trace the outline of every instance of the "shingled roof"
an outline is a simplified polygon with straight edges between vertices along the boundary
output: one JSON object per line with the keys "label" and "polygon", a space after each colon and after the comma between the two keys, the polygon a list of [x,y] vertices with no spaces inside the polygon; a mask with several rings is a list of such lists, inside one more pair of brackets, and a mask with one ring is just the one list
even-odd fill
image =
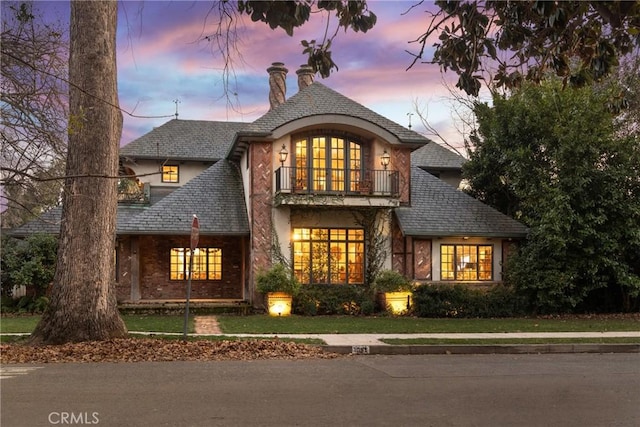
{"label": "shingled roof", "polygon": [[478,236],[487,237],[518,238],[525,237],[528,231],[527,227],[513,219],[486,205],[461,191],[455,189],[444,182],[417,167],[412,167],[411,182],[411,207],[402,207],[394,210],[404,235],[425,237],[440,236]]}
{"label": "shingled roof", "polygon": [[132,218],[118,229],[118,234],[190,234],[192,215],[195,214],[199,217],[200,235],[249,235],[249,223],[244,201],[244,193],[239,171],[231,162],[223,160],[216,163],[197,176],[138,215]]}
{"label": "shingled roof", "polygon": [[427,144],[429,140],[423,136],[392,121],[318,82],[314,82],[297,93],[275,109],[271,110],[248,126],[245,131],[251,134],[267,134],[284,125],[295,120],[318,115],[342,115],[365,120],[386,130],[398,138],[399,142],[414,144]]}
{"label": "shingled roof", "polygon": [[438,169],[436,170],[451,169],[460,170],[466,161],[465,158],[450,150],[434,142],[432,142],[419,148],[411,153],[411,165],[426,169]]}
{"label": "shingled roof", "polygon": [[[60,205],[45,212],[39,217],[26,223],[20,227],[7,231],[11,236],[22,237],[37,233],[52,234],[59,234],[60,228],[62,209]],[[139,205],[131,205],[119,204],[117,212],[117,230],[121,229],[123,225],[128,223],[133,217],[141,213],[145,208]]]}
{"label": "shingled roof", "polygon": [[237,132],[246,128],[249,124],[240,122],[207,121],[195,120],[183,120],[173,119],[131,142],[120,149],[120,156],[138,159],[159,159],[210,161],[216,161],[224,158],[233,142]]}

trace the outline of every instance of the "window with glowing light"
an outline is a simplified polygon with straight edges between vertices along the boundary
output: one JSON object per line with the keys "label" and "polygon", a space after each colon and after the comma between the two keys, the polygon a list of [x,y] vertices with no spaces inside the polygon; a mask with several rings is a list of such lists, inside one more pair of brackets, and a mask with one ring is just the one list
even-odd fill
{"label": "window with glowing light", "polygon": [[364,284],[364,229],[310,228],[293,228],[293,261],[294,273],[299,281],[304,284]]}
{"label": "window with glowing light", "polygon": [[295,184],[298,189],[310,189],[314,191],[343,192],[347,191],[352,192],[358,191],[362,174],[362,162],[363,151],[360,143],[348,138],[332,136],[313,136],[300,138],[294,141],[295,171]]}
{"label": "window with glowing light", "polygon": [[[196,248],[193,252],[193,263],[192,280],[221,280],[222,272],[222,250],[218,248]],[[172,248],[170,254],[170,280],[184,280],[188,279],[189,266],[191,253],[190,248]]]}
{"label": "window with glowing light", "polygon": [[492,251],[493,247],[490,245],[441,245],[441,280],[472,281],[488,281],[492,280],[493,276],[492,268],[493,264]]}
{"label": "window with glowing light", "polygon": [[162,176],[161,181],[167,183],[179,183],[179,166],[175,165],[162,165]]}

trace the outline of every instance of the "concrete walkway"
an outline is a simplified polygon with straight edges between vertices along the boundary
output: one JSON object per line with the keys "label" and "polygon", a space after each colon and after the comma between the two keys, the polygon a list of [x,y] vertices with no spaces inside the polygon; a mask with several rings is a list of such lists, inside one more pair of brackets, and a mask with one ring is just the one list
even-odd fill
{"label": "concrete walkway", "polygon": [[217,320],[215,316],[194,316],[194,329],[197,334],[222,334]]}

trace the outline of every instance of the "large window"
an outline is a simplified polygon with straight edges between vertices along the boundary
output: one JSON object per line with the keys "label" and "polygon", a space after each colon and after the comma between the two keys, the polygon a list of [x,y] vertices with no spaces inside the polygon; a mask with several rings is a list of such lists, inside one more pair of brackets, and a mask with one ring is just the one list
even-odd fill
{"label": "large window", "polygon": [[162,176],[161,180],[165,183],[179,183],[179,166],[175,165],[162,165]]}
{"label": "large window", "polygon": [[493,263],[492,250],[492,245],[441,245],[441,280],[472,281],[490,281],[493,277],[492,267]]}
{"label": "large window", "polygon": [[355,229],[293,228],[293,261],[295,277],[303,284],[362,284],[364,280],[364,229]]}
{"label": "large window", "polygon": [[303,137],[295,140],[295,186],[300,189],[310,189],[314,191],[349,192],[358,191],[362,172],[362,149],[359,143],[347,138],[332,136],[315,136],[311,137]]}
{"label": "large window", "polygon": [[[218,248],[196,248],[193,252],[193,267],[192,280],[221,280],[222,276],[222,250]],[[172,248],[170,255],[170,280],[184,280],[188,279],[188,275],[191,252],[190,248]]]}

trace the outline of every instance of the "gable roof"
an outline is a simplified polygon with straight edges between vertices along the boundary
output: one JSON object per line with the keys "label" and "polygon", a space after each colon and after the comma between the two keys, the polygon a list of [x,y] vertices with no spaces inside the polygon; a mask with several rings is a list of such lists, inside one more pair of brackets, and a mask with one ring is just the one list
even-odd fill
{"label": "gable roof", "polygon": [[192,215],[195,214],[199,217],[200,235],[249,235],[249,225],[240,173],[237,168],[229,161],[223,160],[216,163],[191,180],[139,214],[132,218],[118,229],[118,234],[190,234],[191,230]]}
{"label": "gable roof", "polygon": [[232,144],[237,132],[247,127],[248,123],[173,119],[120,148],[120,156],[138,159],[162,159],[183,160],[216,161],[224,158]]}
{"label": "gable roof", "polygon": [[411,180],[411,207],[400,207],[394,211],[404,235],[425,237],[446,236],[467,236],[512,238],[521,238],[526,236],[528,229],[524,225],[461,191],[457,190],[444,182],[417,167],[412,167]]}
{"label": "gable roof", "polygon": [[268,134],[280,127],[295,120],[318,115],[342,115],[367,121],[393,134],[401,143],[418,144],[425,144],[430,141],[418,133],[402,126],[318,82],[314,82],[297,93],[275,109],[271,110],[248,126],[245,130],[248,134]]}
{"label": "gable roof", "polygon": [[411,165],[426,169],[437,170],[450,169],[461,170],[462,166],[467,160],[453,151],[434,142],[432,142],[414,150],[411,154]]}

